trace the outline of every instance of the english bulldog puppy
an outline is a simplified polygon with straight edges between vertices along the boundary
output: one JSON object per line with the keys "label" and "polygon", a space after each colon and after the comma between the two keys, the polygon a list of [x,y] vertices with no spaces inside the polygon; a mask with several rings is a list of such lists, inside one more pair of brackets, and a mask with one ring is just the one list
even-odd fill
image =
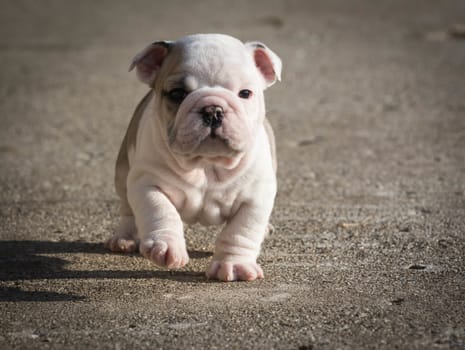
{"label": "english bulldog puppy", "polygon": [[217,34],[195,34],[176,41],[157,41],[146,47],[133,59],[130,70],[135,68],[139,79],[151,88],[137,107],[124,137],[116,163],[115,187],[121,200],[120,223],[113,236],[104,245],[113,252],[134,252],[138,247],[141,254],[159,266],[175,270],[187,264],[189,259],[183,231],[183,223],[200,223],[204,225],[223,225],[216,239],[214,255],[206,273],[207,277],[224,281],[245,280],[250,281],[265,276],[256,261],[267,230],[276,192],[276,164],[274,135],[265,115],[264,90],[280,79],[281,59],[261,42],[242,42],[230,36]]}

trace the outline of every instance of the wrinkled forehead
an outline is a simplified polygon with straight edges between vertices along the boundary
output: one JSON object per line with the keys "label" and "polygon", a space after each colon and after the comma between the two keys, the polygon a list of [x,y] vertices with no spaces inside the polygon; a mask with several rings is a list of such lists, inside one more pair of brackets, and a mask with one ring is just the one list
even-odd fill
{"label": "wrinkled forehead", "polygon": [[257,71],[252,56],[246,49],[243,43],[236,39],[227,37],[216,37],[213,39],[194,39],[177,42],[170,53],[170,59],[166,61],[164,85],[178,85],[182,81],[187,88],[191,90],[204,86],[222,86],[231,89],[238,85],[249,84],[257,79]]}

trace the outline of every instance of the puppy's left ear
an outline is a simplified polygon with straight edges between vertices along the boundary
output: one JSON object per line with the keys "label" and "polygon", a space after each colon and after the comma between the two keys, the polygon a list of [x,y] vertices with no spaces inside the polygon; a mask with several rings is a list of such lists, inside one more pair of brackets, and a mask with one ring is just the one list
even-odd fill
{"label": "puppy's left ear", "polygon": [[152,43],[134,57],[130,66],[128,71],[130,71],[136,67],[137,77],[143,82],[151,86],[153,85],[154,81],[159,70],[162,65],[165,58],[168,55],[169,51],[173,45],[173,42],[167,41],[160,41]]}
{"label": "puppy's left ear", "polygon": [[255,64],[264,78],[267,85],[266,86],[268,87],[272,85],[277,81],[281,81],[281,77],[282,63],[280,58],[271,50],[267,46],[260,42],[248,42],[244,44],[248,50],[252,53]]}

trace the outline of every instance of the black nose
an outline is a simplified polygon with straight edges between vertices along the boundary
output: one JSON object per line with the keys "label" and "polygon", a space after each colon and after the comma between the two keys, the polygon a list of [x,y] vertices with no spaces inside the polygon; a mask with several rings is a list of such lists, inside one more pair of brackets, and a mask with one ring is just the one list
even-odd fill
{"label": "black nose", "polygon": [[201,109],[201,115],[204,125],[213,129],[217,129],[218,128],[222,125],[222,121],[224,116],[224,112],[222,107],[213,105],[209,106],[207,106]]}

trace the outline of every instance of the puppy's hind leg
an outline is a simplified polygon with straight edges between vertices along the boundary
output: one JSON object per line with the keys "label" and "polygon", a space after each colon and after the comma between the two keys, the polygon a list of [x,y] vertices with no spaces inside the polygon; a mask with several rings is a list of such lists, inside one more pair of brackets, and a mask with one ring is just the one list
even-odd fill
{"label": "puppy's hind leg", "polygon": [[[121,214],[120,221],[117,227],[114,232],[113,236],[106,240],[104,244],[105,248],[118,253],[131,253],[137,251],[139,244],[137,237],[137,231],[134,217],[130,211],[124,210],[121,208]],[[125,205],[122,202],[122,207]]]}
{"label": "puppy's hind leg", "polygon": [[116,191],[121,200],[120,215],[120,221],[112,237],[107,240],[104,244],[105,248],[117,253],[131,253],[137,251],[139,243],[137,237],[137,231],[133,212],[128,202],[127,193],[126,180],[129,168],[127,155],[125,151],[126,147],[127,137],[124,138],[118,157],[115,175],[115,185]]}
{"label": "puppy's hind leg", "polygon": [[134,217],[127,201],[122,200],[121,206],[120,213],[121,214],[119,223],[113,234],[110,238],[105,241],[104,246],[105,248],[118,253],[130,253],[134,252],[138,250],[139,243],[137,237],[137,231]]}
{"label": "puppy's hind leg", "polygon": [[128,202],[127,193],[127,187],[126,183],[129,171],[129,158],[128,153],[130,149],[134,149],[139,122],[147,105],[153,96],[155,90],[151,89],[140,102],[133,115],[121,145],[118,155],[115,168],[115,188],[117,193],[121,200],[120,216],[121,214],[120,222],[112,237],[107,240],[104,245],[106,249],[116,252],[128,253],[136,251],[139,245],[137,237],[137,231],[133,212]]}

